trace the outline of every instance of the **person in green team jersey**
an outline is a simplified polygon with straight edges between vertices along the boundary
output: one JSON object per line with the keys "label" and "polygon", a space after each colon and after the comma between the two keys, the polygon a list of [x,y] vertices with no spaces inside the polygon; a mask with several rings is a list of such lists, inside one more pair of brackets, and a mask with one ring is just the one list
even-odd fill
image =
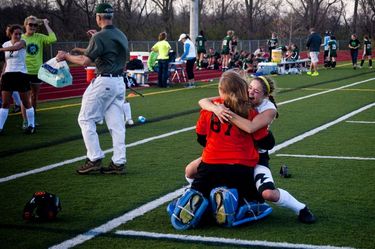
{"label": "person in green team jersey", "polygon": [[230,52],[232,51],[232,38],[234,34],[234,31],[230,30],[228,30],[227,33],[222,42],[222,49],[221,53],[223,58],[222,59],[222,71],[226,71],[228,68],[230,56]]}
{"label": "person in green team jersey", "polygon": [[364,45],[362,58],[360,67],[362,67],[364,63],[364,62],[366,55],[369,61],[369,68],[372,68],[372,53],[371,40],[368,35],[365,35],[364,38]]}
{"label": "person in green team jersey", "polygon": [[[22,39],[26,41],[26,62],[28,78],[31,85],[31,102],[36,114],[38,96],[40,89],[41,80],[37,78],[39,68],[43,63],[43,50],[45,45],[51,44],[57,41],[56,35],[50,27],[48,19],[39,19],[34,16],[30,16],[25,19],[24,23],[24,27],[26,32],[22,35]],[[48,35],[41,34],[36,32],[38,27],[43,24],[48,33]],[[27,124],[26,117],[23,109],[24,124]]]}
{"label": "person in green team jersey", "polygon": [[328,66],[331,68],[335,68],[336,64],[337,52],[337,44],[336,39],[334,35],[331,35],[328,44],[329,49],[328,54],[328,60],[329,58]]}
{"label": "person in green team jersey", "polygon": [[267,42],[268,47],[269,51],[269,61],[272,61],[272,50],[276,49],[279,45],[278,43],[278,39],[275,32],[272,32],[271,37]]}
{"label": "person in green team jersey", "polygon": [[198,63],[197,67],[199,71],[200,70],[202,69],[202,62],[206,53],[205,42],[206,42],[206,38],[204,37],[204,33],[202,29],[196,39],[196,43],[198,59]]}
{"label": "person in green team jersey", "polygon": [[356,34],[352,34],[349,43],[348,48],[349,46],[352,60],[353,69],[355,70],[357,67],[357,62],[358,52],[360,45],[360,41],[358,39]]}

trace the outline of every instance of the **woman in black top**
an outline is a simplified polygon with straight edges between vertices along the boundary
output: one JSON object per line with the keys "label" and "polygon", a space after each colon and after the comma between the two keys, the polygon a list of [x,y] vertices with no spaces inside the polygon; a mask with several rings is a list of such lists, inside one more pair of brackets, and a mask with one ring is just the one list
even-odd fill
{"label": "woman in black top", "polygon": [[352,61],[353,67],[353,69],[356,69],[357,67],[357,63],[358,51],[360,46],[360,42],[355,34],[352,34],[349,42],[349,46],[351,54]]}

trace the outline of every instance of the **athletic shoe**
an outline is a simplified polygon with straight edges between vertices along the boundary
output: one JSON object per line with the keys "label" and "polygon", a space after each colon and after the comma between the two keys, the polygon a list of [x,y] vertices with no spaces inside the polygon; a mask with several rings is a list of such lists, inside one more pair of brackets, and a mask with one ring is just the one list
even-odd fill
{"label": "athletic shoe", "polygon": [[315,72],[310,75],[312,76],[318,76],[319,74],[316,70]]}
{"label": "athletic shoe", "polygon": [[222,192],[219,191],[215,193],[215,199],[217,210],[216,209],[216,214],[215,218],[217,223],[220,224],[224,224],[226,221],[226,214],[224,206]]}
{"label": "athletic shoe", "polygon": [[97,171],[101,169],[101,159],[99,159],[95,161],[91,161],[87,158],[84,164],[77,169],[76,172],[79,174],[86,174],[93,171]]}
{"label": "athletic shoe", "polygon": [[111,161],[111,162],[108,167],[101,167],[100,172],[103,174],[125,174],[125,164],[117,165]]}
{"label": "athletic shoe", "polygon": [[25,129],[24,133],[25,131],[25,134],[34,134],[35,132],[35,127],[29,126]]}
{"label": "athletic shoe", "polygon": [[311,75],[313,73],[311,71],[307,71],[307,75]]}
{"label": "athletic shoe", "polygon": [[179,215],[179,218],[182,223],[185,224],[189,223],[194,217],[194,215],[202,200],[199,195],[195,195],[191,197],[191,198],[182,209]]}
{"label": "athletic shoe", "polygon": [[18,105],[14,105],[13,112],[13,113],[17,113],[21,111],[21,107]]}
{"label": "athletic shoe", "polygon": [[363,67],[361,66],[356,66],[360,69]]}
{"label": "athletic shoe", "polygon": [[316,220],[316,218],[312,213],[306,205],[305,208],[301,209],[299,213],[298,218],[302,223],[311,224],[315,222]]}
{"label": "athletic shoe", "polygon": [[373,67],[371,66],[368,68],[373,69]]}

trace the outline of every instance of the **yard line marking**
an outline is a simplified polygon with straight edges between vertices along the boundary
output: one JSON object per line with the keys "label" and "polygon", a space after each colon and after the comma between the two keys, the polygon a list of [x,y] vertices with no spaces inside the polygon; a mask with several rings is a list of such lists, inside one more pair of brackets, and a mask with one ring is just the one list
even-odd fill
{"label": "yard line marking", "polygon": [[[46,171],[69,164],[77,162],[86,159],[86,156],[81,156],[71,159],[67,160],[57,163],[49,165],[39,168],[24,172],[5,177],[1,178],[0,179],[0,183],[2,183],[16,179],[22,177],[29,175],[34,174],[40,173]],[[193,127],[189,127],[174,131],[156,136],[140,140],[130,144],[126,145],[126,148],[128,148],[143,144],[151,141],[164,138],[170,136],[176,135],[176,134],[188,131],[195,129],[195,126],[191,126]],[[105,149],[104,154],[105,154],[109,153],[113,151],[113,148],[110,149],[106,150]]]}
{"label": "yard line marking", "polygon": [[305,158],[315,158],[322,159],[335,159],[352,160],[375,160],[375,158],[371,157],[355,157],[337,156],[328,156],[314,155],[310,155],[292,154],[276,154],[276,156],[287,157]]}
{"label": "yard line marking", "polygon": [[369,104],[343,116],[335,120],[313,129],[293,138],[282,143],[276,146],[271,150],[270,149],[269,154],[271,154],[279,150],[288,146],[304,139],[330,127],[351,117],[357,114],[375,106],[375,102]]}
{"label": "yard line marking", "polygon": [[354,123],[369,124],[375,124],[375,121],[345,121],[348,123]]}
{"label": "yard line marking", "polygon": [[114,234],[125,236],[144,237],[154,239],[170,239],[182,241],[197,242],[213,243],[217,244],[217,243],[230,245],[241,246],[255,246],[279,248],[283,248],[314,249],[355,249],[350,247],[339,247],[327,245],[317,245],[299,244],[295,244],[284,242],[274,242],[254,240],[249,240],[235,239],[215,237],[197,236],[191,235],[169,234],[165,234],[149,232],[142,231],[126,230],[118,230]]}
{"label": "yard line marking", "polygon": [[310,98],[316,96],[323,94],[329,93],[335,91],[347,88],[353,86],[361,84],[367,82],[375,80],[375,78],[371,78],[369,79],[357,82],[347,85],[336,88],[331,89],[326,91],[321,92],[297,98],[282,102],[279,104],[278,104],[279,106],[285,104],[290,103],[304,99]]}
{"label": "yard line marking", "polygon": [[120,225],[132,220],[137,217],[141,216],[150,211],[171,200],[183,194],[185,188],[180,188],[157,199],[153,201],[147,203],[137,208],[118,217],[113,219],[102,225],[88,231],[88,232],[79,235],[72,239],[63,242],[53,246],[49,248],[53,249],[70,248],[77,245],[84,243],[84,242],[93,238],[98,235],[109,232]]}
{"label": "yard line marking", "polygon": [[[370,104],[352,112],[341,117],[334,121],[328,123],[296,137],[286,141],[275,147],[269,154],[271,154],[275,152],[292,144],[302,140],[307,137],[310,136],[331,126],[363,111],[375,105],[375,101],[374,103]],[[89,240],[102,233],[98,229],[103,227],[104,225],[100,226],[92,229],[83,234],[77,236],[71,239],[69,239],[51,248],[55,249],[70,248],[74,246],[82,243],[87,240]],[[132,219],[128,219],[123,223],[118,225],[118,219],[125,216],[128,217],[130,212],[136,217],[140,216],[138,208],[112,220],[113,221],[115,220],[118,226],[123,224]],[[159,201],[159,205],[157,205],[157,201],[152,201],[154,209],[163,204],[167,201],[173,200],[172,194],[170,200]],[[115,228],[113,222],[109,222],[105,223],[106,226]],[[184,188],[176,190],[176,191],[180,191]],[[144,204],[142,207],[149,204]],[[147,210],[151,211],[152,209]]]}

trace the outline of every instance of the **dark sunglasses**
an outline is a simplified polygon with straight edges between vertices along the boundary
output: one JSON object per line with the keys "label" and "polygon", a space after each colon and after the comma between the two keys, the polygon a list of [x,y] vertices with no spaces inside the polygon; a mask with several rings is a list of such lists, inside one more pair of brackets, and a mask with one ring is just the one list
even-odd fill
{"label": "dark sunglasses", "polygon": [[33,27],[38,27],[38,24],[34,23],[29,23],[28,26]]}

